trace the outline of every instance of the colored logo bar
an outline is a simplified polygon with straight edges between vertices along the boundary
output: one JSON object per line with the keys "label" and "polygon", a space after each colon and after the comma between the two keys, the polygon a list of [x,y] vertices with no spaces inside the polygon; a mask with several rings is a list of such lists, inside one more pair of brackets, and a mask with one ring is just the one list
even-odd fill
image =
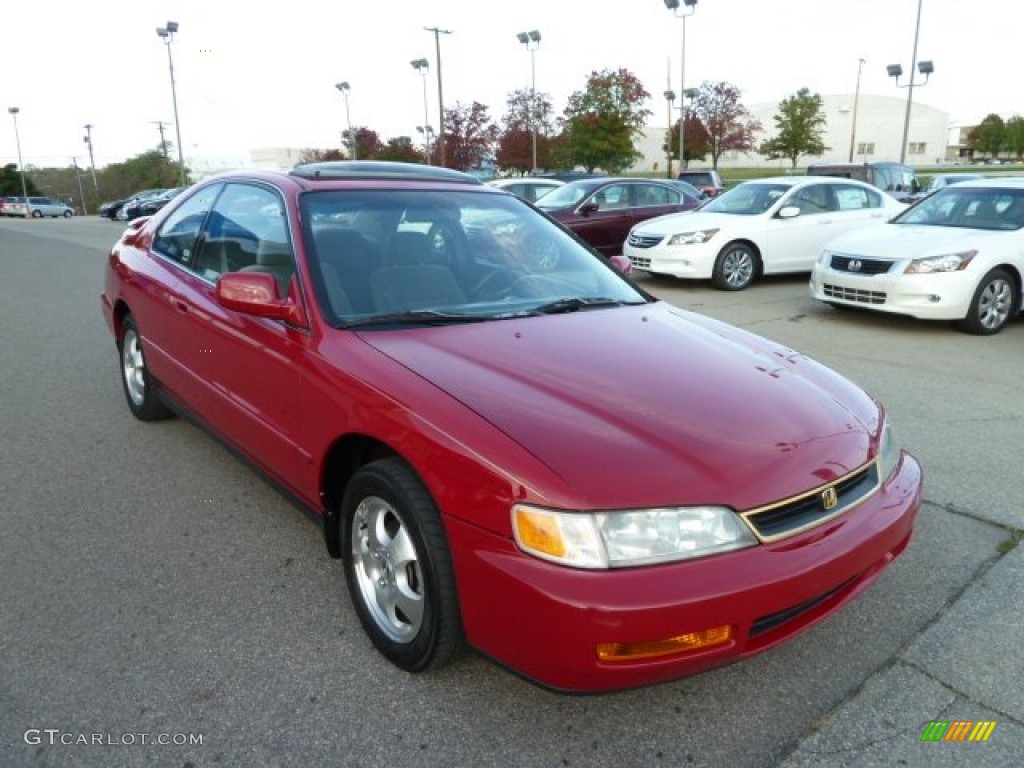
{"label": "colored logo bar", "polygon": [[920,740],[932,742],[943,741],[968,741],[983,742],[988,740],[998,721],[932,721],[925,728]]}

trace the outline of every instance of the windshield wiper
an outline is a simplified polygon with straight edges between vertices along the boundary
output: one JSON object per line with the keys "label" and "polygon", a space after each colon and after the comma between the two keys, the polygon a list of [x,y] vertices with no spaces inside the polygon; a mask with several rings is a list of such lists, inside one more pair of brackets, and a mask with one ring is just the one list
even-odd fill
{"label": "windshield wiper", "polygon": [[553,314],[573,312],[584,309],[631,305],[645,302],[633,302],[602,297],[565,297],[535,307],[531,311],[538,314]]}
{"label": "windshield wiper", "polygon": [[351,319],[343,322],[343,328],[349,328],[382,325],[440,325],[479,322],[495,319],[493,316],[474,314],[446,312],[434,310],[411,310],[407,311],[389,313]]}

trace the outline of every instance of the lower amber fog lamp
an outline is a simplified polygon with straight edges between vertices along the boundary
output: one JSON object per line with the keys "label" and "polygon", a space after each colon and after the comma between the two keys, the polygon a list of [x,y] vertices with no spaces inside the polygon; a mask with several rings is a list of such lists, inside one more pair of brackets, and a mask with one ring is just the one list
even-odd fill
{"label": "lower amber fog lamp", "polygon": [[626,643],[598,643],[597,654],[599,660],[605,662],[614,662],[631,661],[661,657],[698,650],[728,642],[732,639],[733,631],[732,625],[725,625],[695,632],[660,640]]}

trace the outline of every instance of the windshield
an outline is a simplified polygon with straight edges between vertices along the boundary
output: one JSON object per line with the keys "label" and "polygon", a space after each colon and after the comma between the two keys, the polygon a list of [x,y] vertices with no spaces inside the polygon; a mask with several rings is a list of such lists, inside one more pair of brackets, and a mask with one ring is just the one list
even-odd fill
{"label": "windshield", "polygon": [[944,188],[903,212],[892,221],[897,224],[904,224],[968,228],[986,230],[1017,230],[1024,226],[1024,189],[1012,189],[981,187],[965,187],[960,184]]}
{"label": "windshield", "polygon": [[572,236],[518,198],[493,192],[356,189],[308,192],[300,197],[305,242],[319,299],[330,322],[339,327],[376,328],[470,322],[562,312],[586,311],[653,300]]}
{"label": "windshield", "polygon": [[724,193],[702,207],[700,212],[711,212],[744,215],[755,215],[763,213],[770,209],[776,202],[792,188],[789,184],[753,183],[748,182],[740,185]]}

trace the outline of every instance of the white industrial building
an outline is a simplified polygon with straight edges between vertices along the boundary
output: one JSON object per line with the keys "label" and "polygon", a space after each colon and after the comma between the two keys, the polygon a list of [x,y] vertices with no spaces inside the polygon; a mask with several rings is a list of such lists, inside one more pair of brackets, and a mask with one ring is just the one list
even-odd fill
{"label": "white industrial building", "polygon": [[[853,141],[853,158],[854,162],[899,161],[907,103],[905,98],[860,94],[856,101],[856,129],[855,136],[853,118],[855,99],[854,94],[822,95],[826,123],[824,141],[827,148],[823,156],[802,156],[798,161],[798,168],[817,162],[849,162],[851,154],[851,137]],[[912,105],[905,162],[909,165],[929,166],[942,163],[952,158],[947,157],[951,124],[949,113],[914,101]],[[629,171],[634,172],[664,172],[666,164],[664,140],[668,126],[651,125],[637,144],[637,150],[644,155]],[[789,160],[769,160],[755,150],[748,153],[727,151],[719,160],[719,167],[778,167],[782,173],[790,168]],[[762,131],[756,134],[755,147],[775,135],[775,116],[778,110],[778,103],[748,106],[752,116],[762,124]],[[711,159],[709,155],[704,161],[692,161],[690,167],[710,167]]]}

